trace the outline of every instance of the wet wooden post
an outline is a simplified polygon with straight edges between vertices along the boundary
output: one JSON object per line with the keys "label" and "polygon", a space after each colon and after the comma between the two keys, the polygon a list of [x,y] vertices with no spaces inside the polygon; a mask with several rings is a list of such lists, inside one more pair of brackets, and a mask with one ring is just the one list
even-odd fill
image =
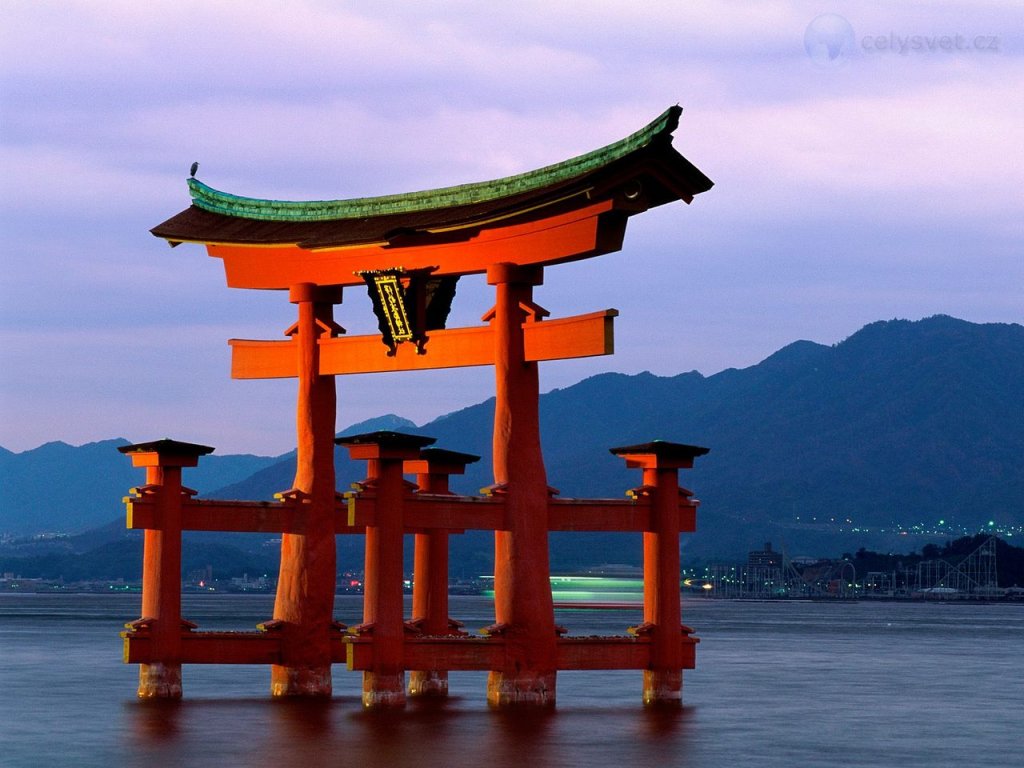
{"label": "wet wooden post", "polygon": [[271,692],[273,696],[330,696],[332,692],[331,665],[331,641],[336,577],[334,440],[336,415],[335,376],[320,374],[320,341],[342,330],[333,323],[333,305],[341,302],[342,288],[302,283],[291,286],[288,298],[298,306],[298,321],[286,333],[295,337],[298,379],[296,476],[291,490],[282,495],[302,504],[296,530],[282,533],[280,569],[272,622],[263,625],[281,634],[281,663],[271,666]]}
{"label": "wet wooden post", "polygon": [[181,468],[197,466],[199,457],[214,452],[212,447],[165,439],[119,447],[120,452],[130,456],[133,466],[146,468],[146,485],[136,490],[140,495],[156,497],[156,526],[144,530],[141,619],[126,625],[131,631],[149,634],[154,661],[140,665],[138,694],[140,698],[178,699],[182,696],[181,671],[181,634],[189,625],[183,625],[181,614],[181,548],[183,495],[195,493],[182,487]]}
{"label": "wet wooden post", "polygon": [[696,502],[687,491],[681,492],[678,480],[678,469],[692,468],[695,457],[709,453],[707,448],[654,440],[650,443],[611,449],[612,453],[625,459],[628,467],[643,468],[643,487],[633,492],[652,496],[650,529],[643,532],[644,584],[644,609],[643,624],[633,630],[636,634],[649,636],[652,645],[650,666],[643,673],[643,703],[649,705],[681,705],[682,669],[692,665],[686,655],[692,655],[694,642],[689,636],[690,630],[681,625],[680,564],[679,541],[680,531],[694,531]]}
{"label": "wet wooden post", "polygon": [[549,490],[542,456],[539,425],[539,383],[537,362],[526,361],[523,322],[539,320],[546,312],[532,302],[532,287],[542,283],[543,268],[500,263],[487,268],[487,282],[496,287],[496,305],[483,319],[490,321],[494,334],[494,362],[496,374],[496,397],[493,439],[493,463],[495,491],[506,495],[506,528],[495,531],[495,624],[491,630],[508,638],[508,661],[503,668],[489,671],[487,701],[493,706],[517,705],[554,705],[556,690],[557,646],[550,581],[548,538],[548,512]]}
{"label": "wet wooden post", "polygon": [[[450,619],[448,603],[449,575],[449,531],[444,529],[432,529],[415,534],[412,614],[410,625],[422,634],[432,636],[466,634],[458,629],[459,623]],[[415,474],[419,493],[437,495],[453,495],[449,486],[450,474],[464,474],[466,465],[479,460],[479,456],[436,448],[428,448],[421,451],[418,458],[404,462],[404,473]],[[448,696],[448,672],[444,670],[412,670],[409,677],[408,696]]]}
{"label": "wet wooden post", "polygon": [[347,449],[352,460],[368,460],[368,477],[361,485],[375,495],[376,502],[372,523],[367,525],[365,532],[364,599],[363,623],[349,631],[358,634],[371,634],[373,639],[373,663],[371,669],[364,671],[362,700],[365,707],[400,707],[405,705],[404,664],[403,566],[404,498],[411,491],[403,479],[403,462],[418,457],[421,448],[434,442],[433,438],[384,431],[340,438],[336,441]]}

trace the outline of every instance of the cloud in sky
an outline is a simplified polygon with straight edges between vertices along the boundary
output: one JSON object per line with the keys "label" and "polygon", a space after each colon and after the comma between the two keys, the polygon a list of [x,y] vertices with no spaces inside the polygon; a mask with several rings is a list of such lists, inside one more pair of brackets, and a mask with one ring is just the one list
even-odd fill
{"label": "cloud in sky", "polygon": [[[946,313],[981,322],[1021,322],[1023,272],[1020,137],[1024,128],[1024,59],[1017,12],[996,2],[645,3],[642,12],[619,3],[481,3],[177,2],[9,2],[0,29],[0,186],[3,274],[0,290],[0,445],[18,451],[55,438],[79,442],[119,435],[138,440],[166,435],[216,445],[221,452],[280,452],[292,446],[294,386],[289,382],[236,382],[228,379],[228,337],[274,338],[293,321],[293,309],[280,294],[227,290],[219,264],[194,245],[171,250],[147,230],[189,204],[183,180],[193,159],[201,161],[200,179],[236,194],[289,199],[328,199],[400,192],[492,178],[531,169],[602,146],[637,129],[675,102],[686,109],[674,145],[717,183],[691,205],[665,206],[632,220],[623,252],[549,270],[537,300],[558,316],[613,306],[620,309],[615,357],[545,365],[542,385],[560,387],[600,370],[676,372],[751,365],[797,337],[833,344],[872,320]],[[339,426],[388,411],[423,420],[491,396],[490,370],[339,379]],[[823,12],[844,16],[855,34],[837,67],[816,67],[803,46],[807,25]],[[453,321],[475,324],[491,298],[482,279],[466,279],[455,304]],[[350,332],[371,332],[369,301],[350,289],[337,315]],[[891,42],[921,37],[924,50],[892,51]],[[941,49],[942,36],[964,40],[966,48]]]}

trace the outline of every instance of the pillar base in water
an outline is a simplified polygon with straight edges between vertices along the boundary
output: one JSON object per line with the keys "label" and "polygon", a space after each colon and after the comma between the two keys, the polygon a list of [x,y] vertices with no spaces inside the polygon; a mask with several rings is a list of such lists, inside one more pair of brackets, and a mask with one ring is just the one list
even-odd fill
{"label": "pillar base in water", "polygon": [[363,683],[362,702],[365,708],[403,708],[406,702],[404,672],[392,673],[378,673],[366,670],[363,674]]}
{"label": "pillar base in water", "polygon": [[448,673],[444,671],[429,670],[431,671],[412,671],[409,678],[408,693],[409,697],[448,697]]}
{"label": "pillar base in water", "polygon": [[556,690],[556,672],[542,673],[521,671],[514,673],[508,673],[497,671],[491,671],[488,676],[487,691],[487,699],[490,706],[495,707],[518,706],[528,706],[539,707],[554,706]]}
{"label": "pillar base in water", "polygon": [[643,704],[650,706],[682,706],[682,670],[643,670]]}
{"label": "pillar base in water", "polygon": [[271,696],[276,697],[330,697],[332,693],[331,665],[312,667],[289,667],[277,665],[272,665],[271,678]]}
{"label": "pillar base in water", "polygon": [[181,664],[152,663],[150,664],[141,664],[139,670],[139,678],[138,697],[144,699],[178,699],[182,698]]}

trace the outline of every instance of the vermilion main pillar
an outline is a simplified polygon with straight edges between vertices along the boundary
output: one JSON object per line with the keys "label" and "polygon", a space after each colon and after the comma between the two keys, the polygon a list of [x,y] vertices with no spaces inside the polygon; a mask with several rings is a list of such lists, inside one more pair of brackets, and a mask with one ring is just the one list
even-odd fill
{"label": "vermilion main pillar", "polygon": [[525,361],[523,322],[540,311],[532,301],[532,287],[542,282],[542,268],[497,264],[487,270],[488,283],[496,286],[496,305],[489,315],[494,333],[496,384],[496,396],[493,441],[493,464],[496,492],[506,494],[506,529],[495,531],[495,630],[507,638],[509,661],[504,668],[490,671],[487,694],[489,703],[496,706],[515,704],[554,705],[556,689],[557,647],[550,582],[547,520],[549,493],[542,455],[539,425],[539,383],[537,363]]}
{"label": "vermilion main pillar", "polygon": [[336,393],[334,376],[320,374],[319,340],[333,335],[333,304],[341,302],[341,288],[301,282],[290,289],[290,300],[298,305],[298,322],[289,330],[295,337],[298,371],[297,423],[297,462],[294,486],[288,493],[301,499],[303,510],[296,530],[282,533],[280,573],[274,608],[274,631],[282,633],[281,664],[272,665],[271,690],[273,696],[330,696],[332,692],[330,646],[336,576],[334,435],[336,415]]}

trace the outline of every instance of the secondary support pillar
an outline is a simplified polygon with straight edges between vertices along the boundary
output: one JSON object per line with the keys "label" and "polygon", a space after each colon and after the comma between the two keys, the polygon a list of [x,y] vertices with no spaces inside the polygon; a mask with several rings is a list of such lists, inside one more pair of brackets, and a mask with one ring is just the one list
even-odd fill
{"label": "secondary support pillar", "polygon": [[376,496],[374,524],[366,526],[365,543],[363,624],[349,631],[373,636],[373,660],[371,668],[363,672],[362,700],[365,707],[400,707],[405,705],[404,674],[403,544],[404,523],[403,516],[404,499],[409,490],[403,478],[403,462],[418,457],[421,448],[434,442],[433,438],[382,431],[337,439],[338,443],[346,447],[353,460],[368,460],[368,477],[363,483],[364,488]]}
{"label": "secondary support pillar", "polygon": [[495,492],[506,494],[506,529],[495,531],[495,625],[491,629],[507,638],[508,661],[502,669],[491,670],[488,680],[488,700],[491,705],[554,705],[556,689],[557,646],[550,581],[547,516],[549,493],[541,449],[539,422],[539,384],[537,363],[525,361],[523,322],[539,320],[546,312],[532,302],[532,287],[542,283],[542,268],[500,263],[488,268],[488,283],[496,287],[496,306],[483,318],[492,322],[495,347],[496,397],[493,448]]}
{"label": "secondary support pillar", "polygon": [[692,530],[692,526],[681,524],[682,508],[691,513],[698,503],[687,498],[681,501],[681,491],[678,481],[678,469],[692,467],[694,458],[708,452],[707,448],[657,441],[645,444],[612,449],[612,453],[626,458],[627,466],[643,468],[643,492],[652,495],[651,528],[643,533],[644,579],[644,619],[639,631],[651,637],[651,659],[649,667],[643,671],[643,702],[647,705],[681,705],[682,673],[684,666],[684,644],[692,645],[693,641],[681,624],[680,567],[679,538],[681,530]]}
{"label": "secondary support pillar", "polygon": [[146,468],[146,484],[139,492],[155,496],[157,526],[144,531],[143,572],[141,618],[127,626],[134,631],[148,633],[151,639],[152,658],[159,660],[140,665],[138,696],[144,698],[177,699],[182,697],[181,670],[181,635],[183,628],[181,613],[181,547],[183,494],[189,492],[182,486],[181,469],[198,465],[198,458],[215,450],[211,447],[163,439],[163,440],[120,447],[119,451],[131,457],[133,466]]}
{"label": "secondary support pillar", "polygon": [[332,692],[330,642],[333,629],[333,608],[336,578],[334,441],[336,410],[336,393],[334,377],[319,374],[319,340],[342,330],[333,321],[333,305],[341,301],[341,287],[299,283],[290,288],[290,301],[298,305],[298,322],[287,332],[295,337],[298,365],[297,425],[297,466],[293,488],[284,495],[301,499],[303,511],[296,531],[282,533],[280,572],[272,622],[264,626],[282,634],[281,664],[271,666],[271,690],[272,696],[330,696]]}
{"label": "secondary support pillar", "polygon": [[[449,531],[440,528],[415,533],[412,618],[410,624],[421,633],[429,636],[460,635],[459,624],[450,618],[448,605],[449,571]],[[428,448],[421,451],[419,458],[404,462],[404,472],[415,474],[419,493],[438,495],[452,495],[449,486],[450,474],[463,474],[467,464],[478,461],[481,457],[438,448]],[[408,696],[443,697],[448,695],[448,672],[444,670],[412,670],[409,677]]]}

